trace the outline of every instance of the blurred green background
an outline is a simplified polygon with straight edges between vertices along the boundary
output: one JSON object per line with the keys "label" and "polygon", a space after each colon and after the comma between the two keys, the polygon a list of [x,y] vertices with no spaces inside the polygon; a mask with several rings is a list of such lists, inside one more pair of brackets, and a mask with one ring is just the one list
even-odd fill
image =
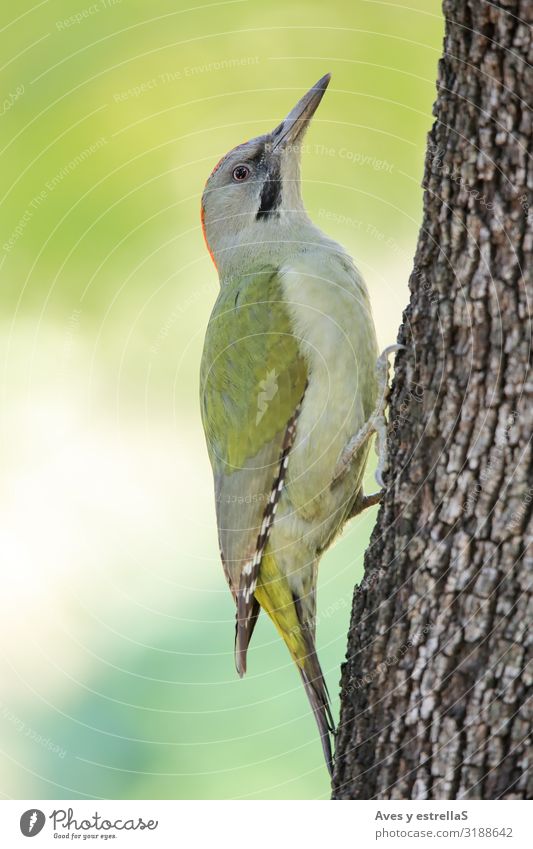
{"label": "blurred green background", "polygon": [[[1,592],[0,597],[0,793],[15,798],[328,798],[329,784],[315,725],[297,674],[271,624],[263,616],[254,635],[247,679],[238,680],[233,664],[234,610],[218,558],[211,478],[199,417],[198,370],[204,331],[218,288],[216,273],[205,250],[199,224],[199,196],[213,165],[233,145],[272,128],[319,77],[331,70],[333,79],[308,135],[303,164],[304,195],[313,220],[348,247],[368,280],[381,345],[393,343],[407,295],[407,280],[421,217],[420,181],[442,38],[442,22],[438,0],[296,2],[245,0],[210,3],[127,0],[98,0],[94,3],[46,1],[3,6],[0,23],[2,75],[0,211],[2,482],[0,493]],[[344,656],[353,586],[361,579],[363,555],[376,510],[355,519],[323,561],[319,585],[318,648],[337,713],[339,668]]]}

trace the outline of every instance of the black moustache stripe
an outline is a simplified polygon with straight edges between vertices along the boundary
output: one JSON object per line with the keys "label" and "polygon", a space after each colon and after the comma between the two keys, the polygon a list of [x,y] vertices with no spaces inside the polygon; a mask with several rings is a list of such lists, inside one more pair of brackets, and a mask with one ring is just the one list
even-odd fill
{"label": "black moustache stripe", "polygon": [[281,201],[282,184],[279,167],[275,166],[268,173],[262,188],[259,208],[256,215],[256,219],[266,218],[273,214],[280,205]]}

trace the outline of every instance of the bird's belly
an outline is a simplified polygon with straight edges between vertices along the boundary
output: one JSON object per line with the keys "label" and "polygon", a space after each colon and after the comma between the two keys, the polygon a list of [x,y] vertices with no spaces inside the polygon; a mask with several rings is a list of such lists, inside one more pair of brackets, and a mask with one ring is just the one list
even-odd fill
{"label": "bird's belly", "polygon": [[345,446],[364,423],[374,408],[377,394],[375,369],[377,354],[376,336],[365,286],[362,280],[347,276],[334,275],[329,263],[321,275],[317,269],[313,275],[293,265],[284,271],[284,292],[301,350],[308,362],[308,382],[298,419],[295,442],[290,452],[284,486],[273,530],[279,544],[284,545],[305,537],[309,553],[323,549],[342,525],[360,487],[368,450],[367,446],[362,448],[346,475],[335,487],[331,486],[336,465]]}
{"label": "bird's belly", "polygon": [[370,340],[355,339],[336,328],[333,332],[326,322],[321,338],[313,340],[313,353],[308,383],[297,425],[295,444],[290,452],[286,482],[286,493],[299,518],[320,526],[319,536],[325,541],[337,530],[335,526],[342,522],[360,486],[368,451],[367,446],[359,452],[345,477],[335,487],[331,486],[335,468],[345,446],[366,420],[375,403],[372,388],[374,384],[375,358]]}
{"label": "bird's belly", "polygon": [[328,379],[323,373],[310,379],[298,421],[295,443],[290,453],[284,486],[271,532],[270,543],[281,571],[290,577],[291,585],[299,595],[305,592],[304,579],[319,554],[327,547],[342,528],[361,484],[369,446],[362,448],[345,476],[335,486],[331,485],[336,464],[345,445],[364,422],[365,416],[358,387],[348,363],[337,360],[334,379]]}
{"label": "bird's belly", "polygon": [[[343,450],[351,438],[365,422],[365,412],[354,363],[338,355],[333,361],[312,372],[298,421],[295,442],[290,454],[286,482],[286,492],[294,509],[302,519],[308,522],[319,522],[328,526],[340,509],[345,513],[358,490],[367,452],[363,450],[350,468],[346,476],[335,487],[331,486],[335,468]],[[328,533],[327,527],[323,527],[324,534]]]}

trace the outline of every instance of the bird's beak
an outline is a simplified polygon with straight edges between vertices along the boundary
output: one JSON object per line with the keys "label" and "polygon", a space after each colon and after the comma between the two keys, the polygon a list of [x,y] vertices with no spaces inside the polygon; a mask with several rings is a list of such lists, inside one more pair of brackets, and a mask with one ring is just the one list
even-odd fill
{"label": "bird's beak", "polygon": [[272,150],[279,150],[300,142],[326,90],[332,75],[328,73],[324,76],[303,96],[279,125],[271,134]]}

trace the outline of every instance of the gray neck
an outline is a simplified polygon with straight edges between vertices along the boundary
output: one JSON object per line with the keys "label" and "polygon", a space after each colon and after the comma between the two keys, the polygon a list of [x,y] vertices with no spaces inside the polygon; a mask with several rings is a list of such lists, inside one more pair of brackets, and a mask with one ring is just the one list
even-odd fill
{"label": "gray neck", "polygon": [[243,227],[235,239],[235,232],[230,237],[225,233],[219,231],[219,238],[213,247],[213,251],[219,274],[221,286],[236,278],[268,265],[279,266],[294,257],[312,251],[319,243],[333,245],[335,244],[317,227],[309,219],[304,209],[287,212],[282,209],[277,214]]}

